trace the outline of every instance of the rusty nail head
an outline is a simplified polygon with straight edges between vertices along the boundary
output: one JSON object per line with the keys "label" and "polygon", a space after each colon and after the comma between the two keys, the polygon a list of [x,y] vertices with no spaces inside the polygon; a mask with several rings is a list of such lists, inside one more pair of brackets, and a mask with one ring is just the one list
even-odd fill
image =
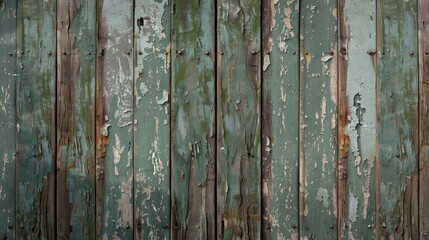
{"label": "rusty nail head", "polygon": [[330,55],[334,55],[334,53],[332,50],[330,51],[329,52]]}
{"label": "rusty nail head", "polygon": [[221,51],[220,54],[223,55],[224,55],[224,52]]}
{"label": "rusty nail head", "polygon": [[50,57],[53,55],[52,51],[49,51],[48,54],[49,58]]}
{"label": "rusty nail head", "polygon": [[64,55],[68,54],[64,51],[61,53]]}
{"label": "rusty nail head", "polygon": [[305,51],[305,55],[308,55],[310,53],[306,52]]}
{"label": "rusty nail head", "polygon": [[[168,225],[167,224],[163,224],[162,228],[165,229],[169,228],[168,227]],[[177,227],[176,226],[176,228],[177,228]]]}
{"label": "rusty nail head", "polygon": [[296,223],[295,225],[294,223],[291,227],[294,229],[298,228],[297,227]]}
{"label": "rusty nail head", "polygon": [[347,50],[346,52],[346,48],[342,47],[344,48],[341,48],[341,52],[342,54],[346,54]]}

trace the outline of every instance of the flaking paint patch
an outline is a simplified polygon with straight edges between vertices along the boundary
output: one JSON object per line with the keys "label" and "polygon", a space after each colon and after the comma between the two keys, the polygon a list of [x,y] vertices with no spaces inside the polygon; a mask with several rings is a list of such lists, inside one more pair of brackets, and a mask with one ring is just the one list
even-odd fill
{"label": "flaking paint patch", "polygon": [[133,225],[133,211],[131,203],[132,185],[130,184],[132,181],[132,177],[131,175],[127,181],[128,182],[125,182],[121,183],[120,187],[121,197],[118,201],[118,214],[120,217],[116,223],[116,227],[117,229],[121,227],[128,228],[132,227]]}
{"label": "flaking paint patch", "polygon": [[317,198],[317,200],[322,202],[323,204],[323,206],[327,208],[329,205],[329,197],[328,190],[324,188],[319,188],[317,192],[316,200]]}
{"label": "flaking paint patch", "polygon": [[156,100],[157,104],[161,105],[167,102],[168,102],[169,96],[169,92],[167,90],[163,90],[163,92],[162,97]]}
{"label": "flaking paint patch", "polygon": [[356,222],[357,217],[358,205],[358,198],[353,195],[353,193],[349,192],[349,200],[348,207],[349,205],[348,212],[349,216],[348,217],[352,222]]}
{"label": "flaking paint patch", "polygon": [[[338,61],[336,57],[334,57],[333,59],[332,57],[332,62],[330,66],[330,92],[331,100],[336,106],[337,104],[337,80],[338,72],[337,67]],[[337,44],[334,44],[334,45],[333,49],[337,49]],[[332,67],[333,66],[335,67]]]}
{"label": "flaking paint patch", "polygon": [[121,146],[121,142],[117,133],[115,133],[115,146],[111,147],[113,148],[113,157],[115,167],[114,169],[114,173],[117,177],[119,175],[118,168],[117,170],[117,165],[120,161],[121,159],[121,155],[125,149],[125,146]]}

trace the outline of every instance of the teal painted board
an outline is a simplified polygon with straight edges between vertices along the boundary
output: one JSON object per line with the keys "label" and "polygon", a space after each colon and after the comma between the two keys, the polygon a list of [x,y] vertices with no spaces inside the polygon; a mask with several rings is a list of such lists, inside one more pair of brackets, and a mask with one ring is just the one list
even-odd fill
{"label": "teal painted board", "polygon": [[418,84],[417,41],[417,1],[378,0],[377,25],[378,43],[379,51],[377,85],[378,143],[378,168],[377,175],[378,179],[377,222],[377,238],[386,239],[418,239],[418,162],[417,158],[418,144]]}
{"label": "teal painted board", "polygon": [[16,187],[15,180],[15,171],[16,125],[15,103],[16,91],[16,32],[17,20],[16,16],[17,4],[16,0],[0,1],[0,65],[2,66],[0,72],[0,135],[4,137],[0,141],[0,208],[0,237],[4,239],[13,239],[15,227],[15,191]]}
{"label": "teal painted board", "polygon": [[17,95],[17,165],[16,170],[17,174],[16,239],[30,239],[34,238],[47,239],[54,239],[56,226],[55,215],[55,166],[56,132],[55,120],[56,70],[55,64],[56,36],[56,1],[52,0],[40,1],[29,1],[19,0],[18,5],[17,17],[18,21],[17,32],[17,46],[18,54],[17,71],[19,75]]}
{"label": "teal painted board", "polygon": [[298,186],[299,138],[299,69],[300,65],[299,52],[299,1],[274,1],[270,0],[264,2],[263,7],[263,71],[262,126],[263,130],[262,149],[263,164],[262,168],[263,216],[263,237],[267,239],[298,239],[298,227],[299,219],[298,202],[299,190]]}
{"label": "teal painted board", "polygon": [[56,180],[57,224],[57,237],[61,239],[95,239],[95,141],[94,137],[95,119],[95,89],[96,21],[96,1],[66,0],[58,0],[57,5],[57,102],[57,175]]}
{"label": "teal painted board", "polygon": [[170,159],[170,119],[169,115],[170,105],[168,100],[170,88],[170,6],[169,1],[139,0],[135,2],[134,29],[136,56],[134,72],[135,81],[134,86],[135,101],[134,124],[134,154],[135,188],[134,193],[135,239],[170,239],[170,177],[169,173]]}
{"label": "teal painted board", "polygon": [[96,171],[97,177],[96,184],[97,191],[96,195],[97,217],[97,238],[112,239],[133,239],[133,213],[133,182],[134,177],[133,166],[133,133],[134,117],[133,66],[133,1],[99,0],[97,5],[98,11],[97,73],[96,110],[96,120],[97,124],[96,135],[96,146],[97,150]]}
{"label": "teal painted board", "polygon": [[376,8],[375,1],[369,0],[359,2],[348,0],[339,0],[338,20],[340,33],[338,68],[339,80],[339,97],[338,106],[339,110],[338,137],[339,144],[338,189],[338,197],[339,239],[375,239],[375,233],[376,202],[375,181],[375,167],[377,151],[376,130],[376,59]]}
{"label": "teal painted board", "polygon": [[215,115],[215,10],[214,1],[188,0],[190,1],[174,1],[172,20],[173,24],[172,41],[172,112],[171,133],[172,157],[171,161],[172,205],[171,221],[173,239],[215,239],[215,227],[216,223],[215,210]]}
{"label": "teal painted board", "polygon": [[429,55],[429,31],[427,24],[429,21],[429,2],[426,0],[418,0],[418,30],[419,48],[418,52],[419,56],[419,133],[419,170],[420,168],[419,177],[419,235],[420,239],[429,239],[429,207],[428,203],[429,195],[429,169]]}
{"label": "teal painted board", "polygon": [[259,239],[261,235],[261,104],[261,68],[261,2],[254,0],[244,2],[237,0],[222,0],[217,3],[218,11],[218,34],[217,42],[218,46],[217,69],[217,230],[217,238],[234,239],[240,238],[249,239]]}
{"label": "teal painted board", "polygon": [[337,193],[336,174],[337,152],[337,25],[336,17],[337,11],[337,1],[301,1],[301,16],[300,27],[301,45],[300,108],[300,195],[300,239],[337,239]]}

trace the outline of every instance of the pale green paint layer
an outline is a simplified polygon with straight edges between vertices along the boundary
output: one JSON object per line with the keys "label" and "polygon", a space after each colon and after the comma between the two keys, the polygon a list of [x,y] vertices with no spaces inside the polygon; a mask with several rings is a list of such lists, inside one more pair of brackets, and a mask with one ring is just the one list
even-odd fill
{"label": "pale green paint layer", "polygon": [[213,0],[207,1],[192,0],[192,1],[174,1],[173,24],[172,55],[172,143],[172,223],[174,239],[211,239],[215,237],[215,135],[215,33],[215,16],[214,11],[215,5]]}
{"label": "pale green paint layer", "polygon": [[68,41],[58,42],[58,65],[58,84],[58,109],[57,130],[58,134],[57,193],[57,214],[58,230],[57,234],[60,239],[95,239],[95,233],[95,147],[95,138],[94,134],[95,124],[94,120],[95,100],[95,67],[96,45],[95,33],[96,27],[96,10],[95,1],[76,0],[71,2],[67,1],[60,3],[62,7],[68,6],[64,11],[72,13],[57,17],[66,24],[62,26],[57,25],[58,29],[68,36]]}
{"label": "pale green paint layer", "polygon": [[299,143],[298,139],[299,127],[299,19],[299,1],[265,1],[264,8],[263,32],[264,36],[263,47],[264,56],[263,61],[263,110],[262,114],[263,136],[262,150],[263,160],[263,223],[264,239],[298,239],[298,224],[299,220],[298,203],[298,181]]}
{"label": "pale green paint layer", "polygon": [[56,1],[52,0],[39,1],[35,0],[29,1],[19,0],[17,36],[18,61],[17,65],[19,77],[17,95],[17,146],[18,150],[17,161],[17,213],[16,239],[31,239],[36,236],[41,239],[54,239],[55,229],[55,152],[56,144],[55,133],[56,129],[55,122],[55,95],[56,91],[55,76],[55,56],[49,56],[49,52],[54,53],[56,48]]}
{"label": "pale green paint layer", "polygon": [[336,53],[337,43],[337,28],[336,13],[337,1],[301,1],[301,58],[302,62],[301,71],[300,101],[301,107],[300,121],[301,136],[301,154],[300,168],[301,202],[300,239],[337,239],[337,210],[336,193],[337,189],[336,178],[337,146],[337,110],[336,106],[337,96],[337,58]]}
{"label": "pale green paint layer", "polygon": [[102,197],[103,206],[96,206],[102,209],[100,236],[104,239],[133,239],[133,178],[133,125],[134,121],[133,112],[134,108],[133,87],[133,19],[133,1],[104,0],[101,6],[101,16],[99,16],[99,57],[102,58],[103,66],[96,66],[103,69],[102,78],[96,81],[102,83],[104,99],[96,99],[103,102],[105,111],[103,132],[95,133],[107,136],[107,142],[104,159],[97,160],[102,167],[103,188]]}
{"label": "pale green paint layer", "polygon": [[344,228],[344,239],[375,239],[375,233],[376,204],[375,181],[375,162],[377,149],[376,138],[376,104],[375,63],[376,57],[368,53],[376,51],[376,21],[375,17],[376,7],[374,0],[367,0],[358,2],[351,0],[345,0],[344,14],[346,26],[350,37],[346,51],[348,62],[348,68],[342,70],[347,71],[346,80],[347,90],[348,124],[345,129],[345,133],[349,136],[347,175],[343,176],[347,179],[346,206],[345,225],[340,227]]}
{"label": "pale green paint layer", "polygon": [[417,0],[408,1],[394,0],[378,0],[378,19],[379,34],[378,38],[379,54],[377,90],[378,102],[378,153],[379,181],[378,225],[379,233],[377,237],[383,239],[417,239],[418,234],[417,229],[417,205],[414,201],[417,197],[417,175],[418,123],[418,80],[417,49]]}
{"label": "pale green paint layer", "polygon": [[16,187],[15,178],[15,165],[16,123],[15,105],[16,89],[16,26],[17,22],[16,15],[17,0],[14,0],[0,2],[0,94],[0,134],[2,138],[0,141],[0,213],[0,237],[7,239],[13,239],[15,226],[15,191]]}
{"label": "pale green paint layer", "polygon": [[134,193],[135,235],[135,239],[170,239],[170,191],[169,187],[170,181],[169,169],[170,161],[169,151],[170,141],[169,95],[170,83],[170,6],[167,0],[160,1],[148,0],[137,0],[135,10],[134,29],[136,56],[134,92],[135,96],[134,135],[134,147],[135,189]]}
{"label": "pale green paint layer", "polygon": [[217,220],[218,238],[231,239],[259,239],[261,235],[261,116],[260,72],[261,68],[261,41],[260,36],[261,26],[261,6],[260,1],[252,0],[248,1],[230,0],[232,1],[220,0],[218,4],[218,51],[222,52],[218,54],[218,99],[217,120],[218,132],[217,187]]}

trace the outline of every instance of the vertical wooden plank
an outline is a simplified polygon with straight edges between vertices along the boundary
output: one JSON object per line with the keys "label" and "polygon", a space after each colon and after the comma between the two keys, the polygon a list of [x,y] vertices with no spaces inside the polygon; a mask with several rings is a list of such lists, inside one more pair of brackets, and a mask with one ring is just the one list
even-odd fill
{"label": "vertical wooden plank", "polygon": [[95,1],[73,0],[75,1],[59,0],[57,4],[57,123],[57,183],[56,187],[57,215],[57,237],[61,239],[95,239],[95,158],[94,147],[95,87],[95,56],[96,52],[95,31],[96,21],[95,16],[96,10]]}
{"label": "vertical wooden plank", "polygon": [[261,2],[254,0],[245,1],[233,0],[220,0],[218,4],[218,49],[217,112],[217,137],[218,141],[217,172],[217,206],[218,238],[233,239],[259,239],[261,235],[261,139],[260,74],[261,41],[260,36],[261,26]]}
{"label": "vertical wooden plank", "polygon": [[0,142],[0,168],[1,172],[0,179],[0,216],[0,237],[4,239],[13,239],[15,226],[15,191],[16,187],[15,178],[15,171],[16,125],[15,103],[16,91],[16,26],[17,22],[16,15],[17,0],[4,0],[0,2],[0,94],[0,135],[3,136]]}
{"label": "vertical wooden plank", "polygon": [[376,83],[375,79],[376,47],[376,21],[375,17],[376,9],[375,1],[367,0],[358,2],[350,0],[339,0],[338,22],[340,31],[339,56],[339,99],[338,106],[339,118],[338,131],[339,140],[338,192],[339,206],[338,210],[339,222],[339,239],[375,239],[375,205],[376,201],[375,184],[375,161],[377,149],[376,138]]}
{"label": "vertical wooden plank", "polygon": [[377,21],[378,46],[380,51],[378,66],[377,93],[378,135],[378,193],[377,208],[378,238],[385,239],[418,239],[418,181],[417,160],[418,138],[418,81],[417,50],[417,1],[379,0],[378,4]]}
{"label": "vertical wooden plank", "polygon": [[299,145],[298,141],[299,125],[299,36],[299,1],[275,1],[269,0],[264,2],[263,21],[263,102],[262,120],[263,134],[262,146],[263,166],[262,172],[263,204],[263,237],[267,239],[298,239],[298,224],[299,220],[298,203],[298,179]]}
{"label": "vertical wooden plank", "polygon": [[301,65],[300,102],[301,110],[300,123],[300,239],[337,239],[337,194],[336,173],[337,151],[337,107],[337,32],[336,27],[337,1],[301,1]]}
{"label": "vertical wooden plank", "polygon": [[19,0],[18,5],[18,21],[17,32],[18,66],[19,78],[17,95],[17,152],[17,190],[17,233],[16,238],[23,239],[39,238],[44,239],[54,239],[56,227],[55,220],[55,152],[56,145],[55,106],[56,85],[55,80],[56,72],[55,63],[56,35],[56,1],[52,0],[38,1]]}
{"label": "vertical wooden plank", "polygon": [[214,66],[215,60],[215,27],[214,1],[188,0],[190,1],[174,1],[173,9],[172,60],[172,175],[172,239],[210,239],[215,238],[215,146],[215,70]]}
{"label": "vertical wooden plank", "polygon": [[97,173],[97,201],[97,232],[100,237],[107,239],[133,239],[133,121],[133,112],[134,108],[133,89],[133,1],[98,0],[98,41],[97,46],[98,50],[97,65],[96,121]]}
{"label": "vertical wooden plank", "polygon": [[420,239],[429,239],[429,206],[428,202],[429,196],[429,122],[429,41],[429,30],[427,26],[429,23],[429,2],[426,0],[418,0],[418,23],[419,71],[419,137],[420,135],[419,144],[419,164],[420,168],[419,183],[419,207]]}
{"label": "vertical wooden plank", "polygon": [[170,57],[169,52],[170,44],[170,8],[169,1],[137,0],[135,9],[134,26],[136,57],[134,76],[135,80],[134,86],[136,99],[135,114],[134,148],[135,188],[134,194],[135,208],[135,239],[170,239],[170,234],[170,198],[169,153],[170,139],[169,116],[170,107],[167,94],[170,90]]}

